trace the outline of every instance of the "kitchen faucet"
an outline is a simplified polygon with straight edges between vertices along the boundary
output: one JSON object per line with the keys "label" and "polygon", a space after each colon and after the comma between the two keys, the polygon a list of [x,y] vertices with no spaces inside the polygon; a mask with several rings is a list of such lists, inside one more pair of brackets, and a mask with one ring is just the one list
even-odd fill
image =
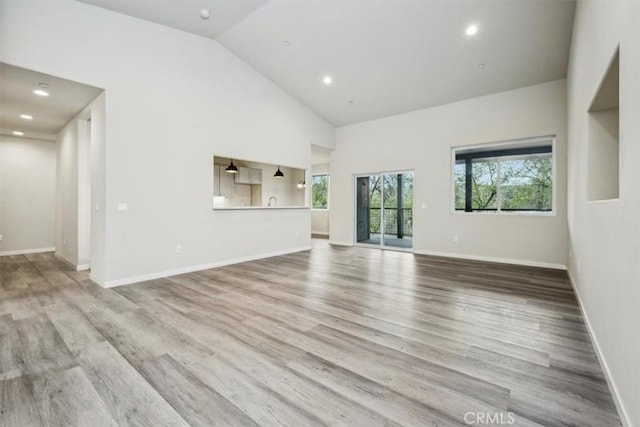
{"label": "kitchen faucet", "polygon": [[268,203],[268,207],[271,207],[272,198],[274,201],[274,206],[277,206],[277,198],[275,196],[271,196],[269,199]]}

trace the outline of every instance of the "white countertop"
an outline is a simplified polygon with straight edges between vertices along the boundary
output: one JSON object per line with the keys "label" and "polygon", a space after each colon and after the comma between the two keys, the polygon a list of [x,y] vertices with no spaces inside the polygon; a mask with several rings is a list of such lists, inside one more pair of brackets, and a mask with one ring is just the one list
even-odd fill
{"label": "white countertop", "polygon": [[221,207],[213,207],[213,210],[268,210],[289,209],[311,209],[307,206],[251,206],[225,206]]}

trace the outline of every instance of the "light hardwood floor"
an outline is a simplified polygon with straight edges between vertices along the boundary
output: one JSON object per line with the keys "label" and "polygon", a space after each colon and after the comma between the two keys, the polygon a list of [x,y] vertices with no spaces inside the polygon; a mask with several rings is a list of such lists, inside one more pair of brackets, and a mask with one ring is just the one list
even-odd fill
{"label": "light hardwood floor", "polygon": [[464,261],[368,249],[330,247],[325,240],[317,240],[310,251],[105,290],[89,281],[86,273],[73,272],[50,254],[0,257],[0,424],[4,426],[201,425],[243,426],[248,425],[459,426],[478,419],[478,413],[500,416],[505,423],[514,417],[516,426],[616,426],[621,425],[565,272]]}

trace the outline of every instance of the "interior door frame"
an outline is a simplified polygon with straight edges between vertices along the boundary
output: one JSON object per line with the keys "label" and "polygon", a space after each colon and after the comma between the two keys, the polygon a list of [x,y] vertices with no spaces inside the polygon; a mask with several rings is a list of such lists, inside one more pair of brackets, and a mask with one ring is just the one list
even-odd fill
{"label": "interior door frame", "polygon": [[[352,201],[353,205],[353,236],[354,246],[362,247],[413,253],[414,252],[413,241],[412,239],[412,248],[404,248],[384,245],[384,175],[393,175],[411,173],[414,175],[414,191],[415,189],[415,169],[407,169],[405,170],[393,170],[369,173],[357,173],[352,175],[353,189]],[[357,210],[357,192],[358,178],[378,176],[381,176],[382,184],[380,189],[381,195],[381,205],[380,224],[381,236],[379,244],[363,243],[358,243],[357,230],[358,223]],[[415,193],[412,198],[415,200]]]}

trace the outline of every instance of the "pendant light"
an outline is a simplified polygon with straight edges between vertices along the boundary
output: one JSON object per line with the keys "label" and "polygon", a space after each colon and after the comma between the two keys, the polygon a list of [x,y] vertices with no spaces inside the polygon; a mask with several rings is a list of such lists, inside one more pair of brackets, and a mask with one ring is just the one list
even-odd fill
{"label": "pendant light", "polygon": [[274,175],[275,178],[283,178],[284,176],[283,172],[280,170],[280,166],[278,164],[278,168]]}
{"label": "pendant light", "polygon": [[234,173],[232,174],[238,173],[238,169],[234,164],[232,159],[231,158],[230,164],[226,167],[225,171],[228,173]]}

